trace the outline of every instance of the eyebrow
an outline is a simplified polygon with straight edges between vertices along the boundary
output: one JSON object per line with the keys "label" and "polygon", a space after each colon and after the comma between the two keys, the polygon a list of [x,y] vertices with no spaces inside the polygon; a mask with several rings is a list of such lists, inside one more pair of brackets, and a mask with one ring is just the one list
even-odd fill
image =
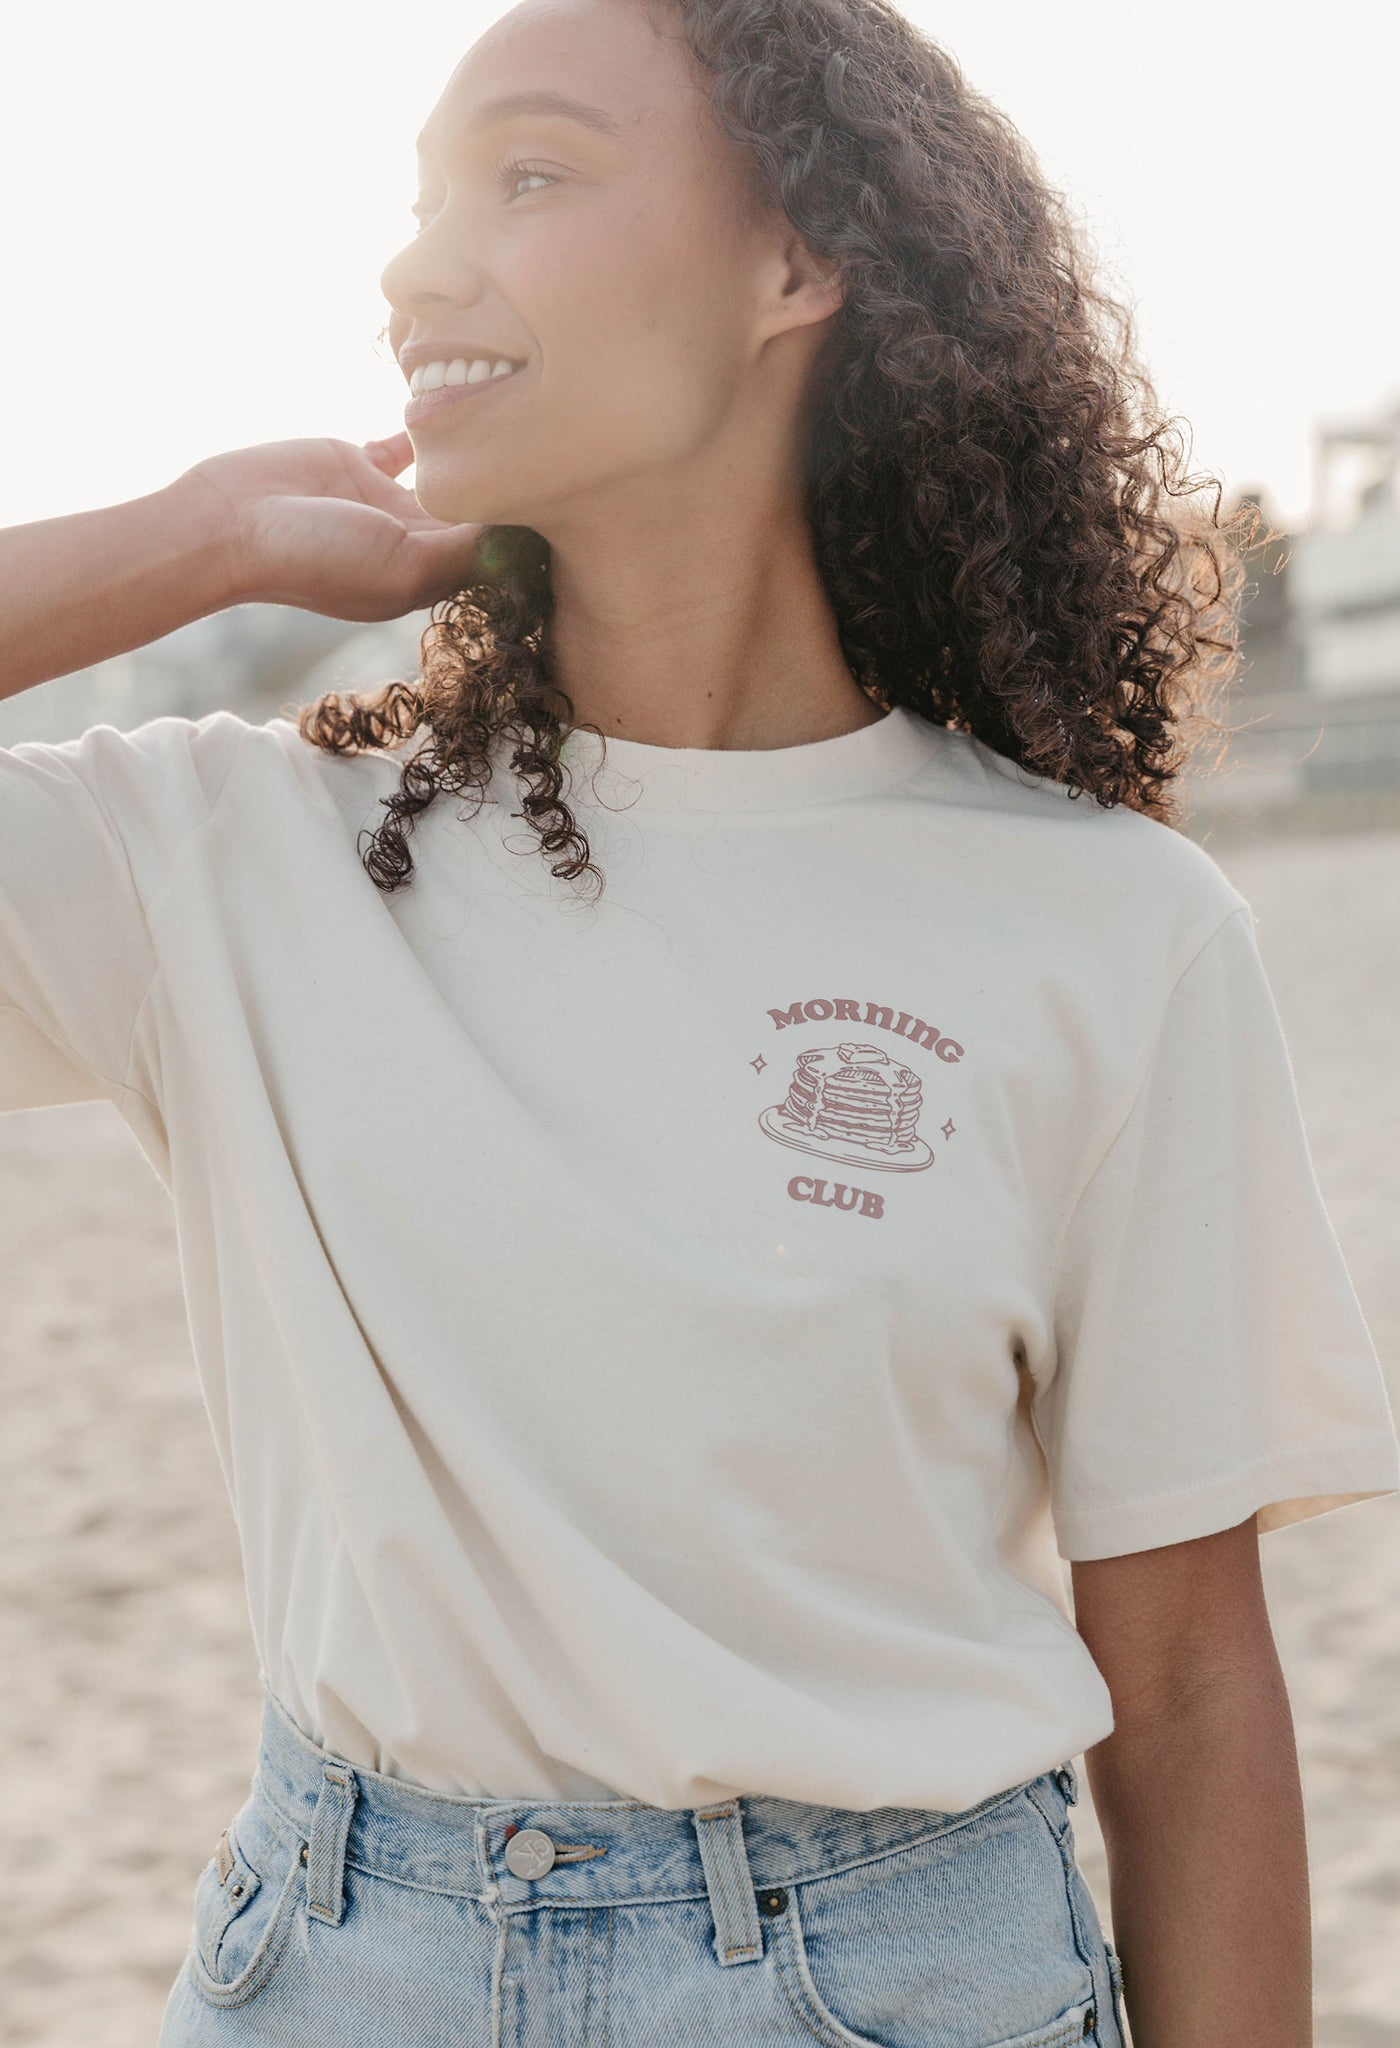
{"label": "eyebrow", "polygon": [[[466,127],[469,133],[520,115],[550,115],[570,119],[597,131],[620,138],[623,134],[622,126],[603,110],[549,89],[533,89],[496,97],[482,103],[467,120]],[[430,123],[417,138],[415,146],[420,155],[430,156],[433,137]]]}

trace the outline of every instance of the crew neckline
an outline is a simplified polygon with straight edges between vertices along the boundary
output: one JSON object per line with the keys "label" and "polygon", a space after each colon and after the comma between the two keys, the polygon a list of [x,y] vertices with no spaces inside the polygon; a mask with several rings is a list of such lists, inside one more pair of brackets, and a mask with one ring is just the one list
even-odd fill
{"label": "crew neckline", "polygon": [[916,773],[927,760],[933,726],[906,708],[897,705],[872,723],[822,740],[769,749],[676,748],[611,736],[604,742],[591,731],[571,727],[560,746],[560,758],[570,772],[573,794],[613,809],[651,814],[762,811],[826,803],[874,793]]}

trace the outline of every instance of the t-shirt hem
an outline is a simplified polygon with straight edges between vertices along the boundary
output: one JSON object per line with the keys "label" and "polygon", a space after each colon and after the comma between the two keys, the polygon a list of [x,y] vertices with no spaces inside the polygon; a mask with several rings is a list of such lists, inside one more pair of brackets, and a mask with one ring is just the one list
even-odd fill
{"label": "t-shirt hem", "polygon": [[1070,1563],[1150,1549],[1207,1535],[1235,1526],[1253,1513],[1261,1535],[1345,1505],[1400,1492],[1400,1447],[1393,1436],[1324,1450],[1293,1453],[1259,1461],[1234,1473],[1143,1499],[1095,1508],[1053,1510],[1059,1555]]}

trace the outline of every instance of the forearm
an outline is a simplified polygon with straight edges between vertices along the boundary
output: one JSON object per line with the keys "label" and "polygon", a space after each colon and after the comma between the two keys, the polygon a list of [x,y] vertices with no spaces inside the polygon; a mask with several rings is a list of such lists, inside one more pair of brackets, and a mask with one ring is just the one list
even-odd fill
{"label": "forearm", "polygon": [[181,479],[158,491],[117,505],[0,530],[0,697],[9,697],[39,683],[150,643],[182,625],[239,601],[239,589],[226,513],[200,482]]}
{"label": "forearm", "polygon": [[1140,1706],[1119,1714],[1113,1734],[1086,1754],[1086,1766],[1109,1857],[1113,1936],[1124,1966],[1125,2002],[1136,2048],[1312,2048],[1311,1920],[1305,1829],[1292,1719],[1284,1681],[1271,1642],[1181,1701]]}

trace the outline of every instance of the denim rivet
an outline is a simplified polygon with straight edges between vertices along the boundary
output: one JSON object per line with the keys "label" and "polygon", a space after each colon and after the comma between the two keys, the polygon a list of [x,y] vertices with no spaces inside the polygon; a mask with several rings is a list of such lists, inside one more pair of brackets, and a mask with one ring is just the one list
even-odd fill
{"label": "denim rivet", "polygon": [[240,1884],[231,1887],[230,1896],[235,1900],[240,1898],[243,1894],[244,1887]]}
{"label": "denim rivet", "polygon": [[1096,2023],[1096,2009],[1091,2005],[1085,2013],[1082,2031],[1084,2038],[1089,2037],[1093,2031]]}
{"label": "denim rivet", "polygon": [[781,1887],[758,1894],[758,1903],[762,1911],[770,1916],[777,1915],[785,1910],[787,1903],[787,1891]]}
{"label": "denim rivet", "polygon": [[300,1850],[299,1859],[304,1866],[308,1863],[308,1845],[303,1844]]}

